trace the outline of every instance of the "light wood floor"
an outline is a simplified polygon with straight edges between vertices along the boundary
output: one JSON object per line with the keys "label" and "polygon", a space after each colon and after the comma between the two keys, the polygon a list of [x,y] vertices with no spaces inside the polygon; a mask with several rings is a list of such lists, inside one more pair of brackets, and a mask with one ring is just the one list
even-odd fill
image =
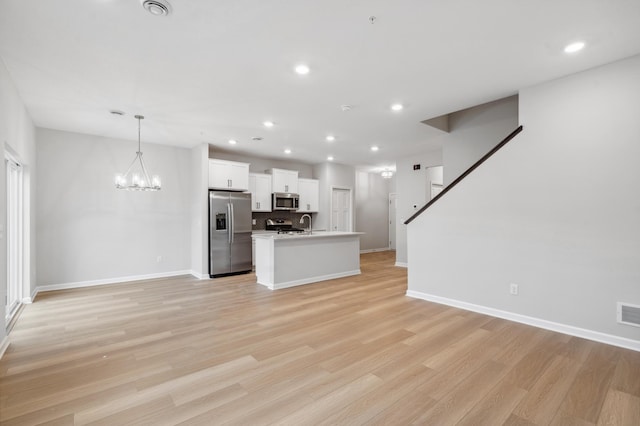
{"label": "light wood floor", "polygon": [[626,350],[406,297],[406,270],[394,267],[392,252],[362,255],[362,275],[273,292],[256,284],[253,274],[210,281],[184,277],[45,293],[23,311],[10,336],[12,344],[0,362],[0,422],[4,425],[50,424],[159,425],[277,424],[296,425],[384,424],[467,425],[640,425],[640,353]]}

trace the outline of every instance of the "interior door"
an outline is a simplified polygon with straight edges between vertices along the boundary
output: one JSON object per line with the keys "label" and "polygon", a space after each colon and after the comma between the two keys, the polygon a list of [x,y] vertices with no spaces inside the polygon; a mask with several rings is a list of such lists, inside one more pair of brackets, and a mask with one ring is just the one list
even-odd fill
{"label": "interior door", "polygon": [[429,201],[436,197],[444,188],[443,183],[443,166],[434,166],[426,168],[427,190],[428,190],[427,197],[426,201]]}
{"label": "interior door", "polygon": [[231,225],[232,238],[231,241],[231,264],[230,266],[231,272],[240,272],[252,270],[252,241],[251,237],[252,229],[251,194],[247,193],[230,193],[229,200],[233,217]]}
{"label": "interior door", "polygon": [[209,242],[210,248],[210,256],[209,260],[210,264],[210,276],[231,273],[231,268],[230,262],[231,254],[231,240],[230,229],[231,225],[230,216],[231,210],[228,193],[223,192],[209,191],[209,210],[210,216],[209,220],[210,236]]}
{"label": "interior door", "polygon": [[351,231],[351,189],[336,188],[332,188],[332,206],[331,227],[332,231],[347,232]]}

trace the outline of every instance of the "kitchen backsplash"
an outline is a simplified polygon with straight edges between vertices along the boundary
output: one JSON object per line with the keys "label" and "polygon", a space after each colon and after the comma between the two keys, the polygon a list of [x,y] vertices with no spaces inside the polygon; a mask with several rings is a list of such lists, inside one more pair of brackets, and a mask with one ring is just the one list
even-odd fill
{"label": "kitchen backsplash", "polygon": [[[278,211],[276,212],[253,212],[252,217],[256,222],[256,224],[252,226],[252,230],[264,230],[266,227],[266,220],[279,218],[291,220],[293,222],[292,226],[298,228],[308,228],[308,219],[305,219],[304,224],[300,224],[299,221],[304,213],[300,213],[285,211]],[[312,218],[314,215],[312,213]]]}

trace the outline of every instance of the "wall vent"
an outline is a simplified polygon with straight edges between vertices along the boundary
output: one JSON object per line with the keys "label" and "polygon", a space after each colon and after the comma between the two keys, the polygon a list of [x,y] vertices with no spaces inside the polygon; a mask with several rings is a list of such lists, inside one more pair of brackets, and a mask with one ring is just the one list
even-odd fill
{"label": "wall vent", "polygon": [[618,302],[617,315],[617,319],[618,323],[630,325],[640,327],[640,306],[621,302]]}

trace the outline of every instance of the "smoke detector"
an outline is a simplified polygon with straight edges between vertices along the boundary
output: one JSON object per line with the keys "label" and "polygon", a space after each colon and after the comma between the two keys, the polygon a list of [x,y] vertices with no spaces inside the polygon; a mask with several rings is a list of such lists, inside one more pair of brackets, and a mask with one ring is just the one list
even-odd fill
{"label": "smoke detector", "polygon": [[171,11],[171,5],[165,0],[141,0],[142,6],[150,13],[155,16],[167,16]]}

